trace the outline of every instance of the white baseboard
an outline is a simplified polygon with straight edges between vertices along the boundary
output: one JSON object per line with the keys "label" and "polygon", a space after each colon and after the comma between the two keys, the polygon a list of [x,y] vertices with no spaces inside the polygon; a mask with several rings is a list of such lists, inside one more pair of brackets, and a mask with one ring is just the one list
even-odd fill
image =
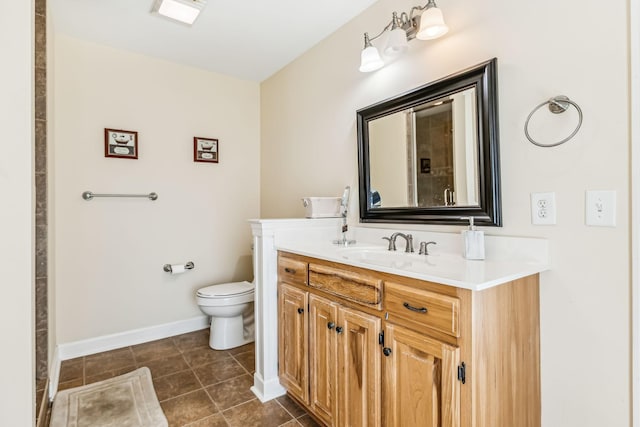
{"label": "white baseboard", "polygon": [[143,343],[203,329],[209,326],[209,316],[199,316],[194,318],[175,322],[108,335],[74,342],[57,345],[54,351],[49,372],[49,387],[48,392],[50,401],[53,401],[58,388],[61,362],[66,360]]}
{"label": "white baseboard", "polygon": [[56,346],[55,350],[54,350],[52,359],[50,363],[49,374],[48,391],[49,402],[52,402],[55,396],[55,394],[58,388],[60,372],[61,361],[59,355],[59,348]]}
{"label": "white baseboard", "polygon": [[102,336],[84,340],[57,345],[58,355],[61,361],[138,344],[169,337],[202,329],[208,327],[208,316],[199,316],[194,318],[160,325],[137,329],[109,335]]}
{"label": "white baseboard", "polygon": [[265,382],[262,377],[256,372],[254,375],[254,385],[250,389],[258,398],[262,403],[266,403],[266,402],[286,394],[286,389],[281,386],[277,378],[268,382]]}

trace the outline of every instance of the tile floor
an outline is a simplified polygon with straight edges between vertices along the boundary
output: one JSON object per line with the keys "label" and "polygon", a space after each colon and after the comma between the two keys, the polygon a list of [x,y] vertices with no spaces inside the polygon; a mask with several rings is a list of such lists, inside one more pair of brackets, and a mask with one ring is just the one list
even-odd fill
{"label": "tile floor", "polygon": [[[45,389],[48,385],[47,379],[36,379],[36,388],[35,411],[36,417],[35,421],[36,423],[36,427],[44,426],[48,425],[48,418],[50,410],[47,406],[47,402],[43,402],[44,395]],[[42,420],[40,419],[42,416]]]}
{"label": "tile floor", "polygon": [[171,427],[236,427],[319,426],[300,406],[286,396],[262,404],[249,389],[253,382],[255,359],[253,344],[225,351],[215,351],[208,347],[209,330],[207,329],[147,343],[65,361],[61,365],[59,390],[88,384],[123,374],[146,365],[151,371],[156,394]]}

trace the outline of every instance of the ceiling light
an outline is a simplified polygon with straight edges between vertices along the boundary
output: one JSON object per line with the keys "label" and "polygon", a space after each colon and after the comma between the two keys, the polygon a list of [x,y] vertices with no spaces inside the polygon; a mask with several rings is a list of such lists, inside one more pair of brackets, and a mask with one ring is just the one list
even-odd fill
{"label": "ceiling light", "polygon": [[185,24],[192,25],[205,5],[207,0],[155,0],[151,12]]}
{"label": "ceiling light", "polygon": [[[399,15],[393,11],[392,19],[376,36],[370,37],[365,32],[365,45],[361,55],[360,72],[371,72],[383,67],[384,63],[376,47],[370,43],[389,31],[387,44],[384,50],[385,56],[392,58],[408,51],[408,41],[417,38],[421,40],[431,40],[440,37],[448,32],[448,27],[445,23],[441,10],[436,5],[434,0],[429,0],[425,6],[416,6],[411,9],[409,14],[403,12]],[[414,16],[414,12],[422,12],[422,14]]]}

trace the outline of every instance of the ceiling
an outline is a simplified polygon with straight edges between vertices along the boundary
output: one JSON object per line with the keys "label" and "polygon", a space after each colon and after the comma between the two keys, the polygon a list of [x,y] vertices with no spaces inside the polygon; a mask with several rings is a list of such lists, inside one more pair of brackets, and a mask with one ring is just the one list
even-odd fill
{"label": "ceiling", "polygon": [[49,0],[54,32],[114,47],[144,54],[240,78],[259,82],[269,77],[367,8],[378,0],[266,0],[260,1],[210,0],[192,27],[173,22],[150,13],[154,0]]}

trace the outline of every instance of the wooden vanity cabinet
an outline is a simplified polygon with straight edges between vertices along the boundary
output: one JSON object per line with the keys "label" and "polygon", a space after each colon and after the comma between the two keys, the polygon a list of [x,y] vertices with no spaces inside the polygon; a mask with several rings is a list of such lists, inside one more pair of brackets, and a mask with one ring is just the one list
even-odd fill
{"label": "wooden vanity cabinet", "polygon": [[385,426],[460,427],[460,381],[457,376],[460,359],[459,348],[403,327],[387,324],[385,328],[384,391]]}
{"label": "wooden vanity cabinet", "polygon": [[381,365],[378,338],[381,322],[379,318],[341,305],[311,293],[309,297],[310,317],[309,332],[310,408],[315,415],[330,426],[380,426],[380,396],[381,392],[380,375]]}
{"label": "wooden vanity cabinet", "polygon": [[[381,290],[382,282],[367,275],[335,270],[330,266],[297,263],[295,256],[285,256],[279,255],[279,375],[281,383],[293,397],[308,408],[310,413],[328,426],[377,427],[382,425],[381,406],[381,357],[379,339],[381,328],[380,313],[367,313],[367,306],[378,307],[381,303]],[[332,294],[343,285],[348,299],[334,298]],[[304,268],[309,270],[309,284],[296,274]],[[363,304],[364,311],[351,306]]]}
{"label": "wooden vanity cabinet", "polygon": [[279,336],[278,351],[279,378],[282,385],[299,400],[306,405],[309,401],[308,338],[308,293],[299,287],[307,284],[307,262],[285,257],[279,257],[278,264],[278,277],[279,281],[278,294],[278,309],[279,315],[278,330]]}
{"label": "wooden vanity cabinet", "polygon": [[343,332],[337,334],[338,390],[337,396],[338,420],[337,426],[359,426],[376,427],[381,426],[381,356],[378,342],[378,338],[381,328],[381,322],[379,318],[353,309],[341,307],[338,314],[338,324],[343,328]]}
{"label": "wooden vanity cabinet", "polygon": [[279,344],[278,350],[279,374],[280,382],[288,391],[296,396],[303,403],[309,404],[308,351],[308,316],[307,312],[308,302],[308,293],[289,285],[282,283],[279,288]]}
{"label": "wooden vanity cabinet", "polygon": [[312,294],[309,298],[309,348],[310,400],[309,404],[311,411],[327,425],[332,426],[337,424],[335,417],[337,404],[337,375],[338,371],[337,360],[337,338],[335,330],[338,323],[338,304],[326,299]]}
{"label": "wooden vanity cabinet", "polygon": [[460,300],[455,291],[450,295],[389,280],[385,282],[384,304],[386,321],[384,335],[384,390],[385,426],[391,426],[460,427],[460,390],[461,380],[458,376],[458,371],[461,367],[460,352],[456,338],[460,335]]}
{"label": "wooden vanity cabinet", "polygon": [[533,275],[479,291],[475,291],[397,276],[286,253],[279,253],[279,265],[280,379],[283,386],[318,420],[328,426],[347,427],[363,426],[414,427],[540,427],[539,313],[538,276]]}

